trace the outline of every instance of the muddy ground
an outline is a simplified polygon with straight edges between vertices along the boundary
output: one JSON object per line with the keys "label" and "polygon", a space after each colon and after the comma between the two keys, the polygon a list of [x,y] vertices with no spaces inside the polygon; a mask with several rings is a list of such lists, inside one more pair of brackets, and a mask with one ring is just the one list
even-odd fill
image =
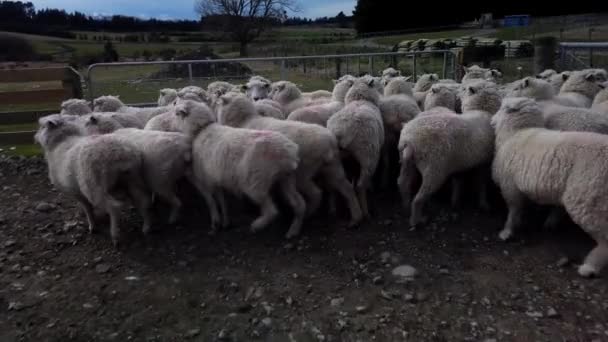
{"label": "muddy ground", "polygon": [[[0,158],[0,341],[373,341],[608,341],[608,284],[605,278],[587,280],[579,278],[575,268],[593,244],[578,228],[567,224],[555,231],[542,231],[539,220],[532,218],[512,243],[498,242],[497,234],[505,220],[504,209],[485,214],[465,205],[456,216],[440,198],[427,208],[432,220],[423,228],[410,232],[396,194],[384,194],[373,197],[374,218],[355,230],[345,229],[345,214],[335,218],[316,218],[307,223],[302,239],[288,243],[282,237],[289,223],[285,219],[259,235],[251,236],[246,227],[253,217],[247,209],[233,209],[235,227],[214,237],[207,236],[208,220],[202,202],[191,203],[185,212],[187,219],[177,227],[160,227],[147,241],[140,235],[138,216],[131,211],[123,224],[125,247],[118,251],[112,247],[107,229],[90,236],[74,202],[52,189],[47,179],[45,163],[40,159]],[[411,280],[392,275],[392,270],[399,265],[412,265],[418,273]]]}

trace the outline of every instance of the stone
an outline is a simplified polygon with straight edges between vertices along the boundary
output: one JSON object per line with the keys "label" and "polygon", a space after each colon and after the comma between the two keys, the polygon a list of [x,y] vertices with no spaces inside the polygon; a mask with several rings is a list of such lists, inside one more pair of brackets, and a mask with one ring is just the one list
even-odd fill
{"label": "stone", "polygon": [[41,202],[36,205],[35,210],[40,211],[38,212],[48,213],[55,209],[55,206],[50,204],[46,202]]}
{"label": "stone", "polygon": [[393,277],[394,276],[403,279],[412,279],[417,274],[417,270],[413,267],[409,265],[400,265],[392,270]]}
{"label": "stone", "polygon": [[110,265],[106,264],[97,264],[95,268],[96,272],[101,274],[103,273],[107,273],[110,269]]}
{"label": "stone", "polygon": [[333,307],[342,305],[344,301],[344,299],[343,297],[340,297],[332,299],[330,303]]}
{"label": "stone", "polygon": [[191,338],[196,336],[200,334],[200,328],[194,328],[187,331],[184,336],[187,338]]}
{"label": "stone", "polygon": [[556,318],[560,317],[560,315],[554,308],[550,307],[547,311],[547,317],[552,318]]}

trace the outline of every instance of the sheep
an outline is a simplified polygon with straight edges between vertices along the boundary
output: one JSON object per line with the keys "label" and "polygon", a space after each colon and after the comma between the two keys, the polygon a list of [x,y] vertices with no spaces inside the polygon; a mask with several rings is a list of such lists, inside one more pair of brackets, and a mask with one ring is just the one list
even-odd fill
{"label": "sheep", "polygon": [[549,104],[541,106],[543,112],[544,124],[545,128],[554,130],[567,131],[590,132],[604,134],[608,134],[608,116],[603,113],[585,108],[575,107],[567,107],[559,105]]}
{"label": "sheep", "polygon": [[[398,181],[404,207],[410,208],[410,226],[414,227],[426,220],[422,214],[423,206],[430,196],[436,192],[451,175],[489,164],[492,158],[494,134],[490,124],[497,95],[497,88],[486,85],[484,80],[467,85],[463,98],[463,115],[455,115],[449,111],[439,110],[430,115],[421,115],[403,126],[398,147],[401,158],[401,169]],[[479,205],[484,211],[488,208],[485,177],[479,177],[480,185]],[[422,175],[422,183],[412,202],[411,200],[411,190],[417,171]],[[452,205],[456,206],[460,191],[460,182],[456,181],[452,190]]]}
{"label": "sheep", "polygon": [[503,75],[502,72],[496,69],[489,69],[486,73],[484,80],[492,82],[497,84],[501,83]]}
{"label": "sheep", "polygon": [[148,121],[155,116],[171,110],[171,107],[162,107],[142,108],[126,106],[119,98],[118,96],[103,96],[96,98],[93,102],[94,112],[115,112],[126,113],[135,116],[140,122],[140,127],[143,128]]}
{"label": "sheep", "polygon": [[307,106],[307,107],[300,108],[294,111],[288,116],[287,120],[297,121],[316,124],[326,127],[329,118],[344,107],[344,97],[355,81],[351,79],[346,79],[339,82],[334,86],[334,88],[331,102],[324,104]]}
{"label": "sheep", "polygon": [[325,90],[315,90],[317,91],[307,92],[303,92],[301,96],[309,98],[313,101],[317,103],[323,103],[329,101],[332,96],[332,92]]}
{"label": "sheep", "polygon": [[121,207],[123,207],[122,196],[125,190],[134,202],[143,218],[142,232],[147,235],[151,230],[150,196],[141,179],[143,160],[136,147],[111,134],[107,135],[84,136],[80,125],[73,120],[63,120],[56,116],[40,118],[35,140],[42,146],[47,163],[51,183],[64,193],[74,196],[86,214],[89,232],[93,233],[97,227],[95,220],[94,209],[106,211],[110,217],[110,231],[113,244],[118,248],[120,231],[119,224]]}
{"label": "sheep", "polygon": [[594,71],[590,70],[580,71],[573,72],[567,80],[563,84],[557,97],[561,99],[566,99],[575,102],[578,107],[590,108],[594,98],[598,92],[602,89],[598,81]]}
{"label": "sheep", "polygon": [[461,82],[464,84],[472,80],[486,80],[488,73],[492,71],[491,70],[486,68],[482,68],[477,65],[474,65],[470,67],[464,67],[465,74],[463,77]]}
{"label": "sheep", "polygon": [[190,165],[191,157],[191,147],[189,139],[183,134],[179,133],[174,133],[142,130],[133,128],[124,128],[114,132],[115,135],[122,137],[127,141],[135,146],[141,152],[143,160],[143,178],[148,188],[162,199],[171,204],[171,212],[168,220],[169,224],[175,224],[179,217],[179,213],[182,205],[180,200],[176,193],[176,186],[178,181],[185,176],[185,172]]}
{"label": "sheep", "polygon": [[608,82],[606,82],[601,86],[605,89],[603,89],[595,96],[594,101],[592,105],[592,110],[593,110],[606,114],[608,114]]}
{"label": "sheep", "polygon": [[579,276],[588,277],[599,273],[608,260],[608,237],[605,230],[608,225],[608,190],[605,185],[608,181],[608,137],[598,134],[574,132],[559,132],[544,129],[541,109],[533,100],[525,98],[511,98],[505,100],[501,108],[492,121],[496,134],[496,153],[492,167],[492,177],[500,189],[508,208],[508,217],[499,237],[502,241],[512,237],[514,231],[523,221],[522,215],[525,204],[528,199],[540,204],[562,206],[573,220],[597,242],[597,246],[587,255],[584,262],[578,269]]}
{"label": "sheep", "polygon": [[94,113],[89,115],[81,117],[78,122],[86,133],[87,135],[108,134],[113,132],[124,127],[120,123],[108,115],[104,115],[100,113]]}
{"label": "sheep", "polygon": [[267,99],[263,99],[255,102],[254,106],[259,115],[266,117],[270,117],[282,120],[286,119],[282,106],[277,102],[273,100]]}
{"label": "sheep", "polygon": [[246,84],[242,86],[242,89],[248,97],[255,101],[268,98],[271,90],[272,83],[268,80],[260,76],[252,76]]}
{"label": "sheep", "polygon": [[[227,209],[221,191],[226,190],[237,195],[245,195],[261,208],[261,215],[252,222],[250,227],[252,232],[262,231],[279,213],[270,194],[272,188],[276,185],[294,211],[294,218],[285,238],[292,238],[299,235],[307,205],[296,189],[295,172],[300,162],[298,155],[299,146],[280,133],[264,130],[253,130],[230,127],[218,124],[213,113],[205,104],[192,101],[186,101],[176,106],[176,114],[182,121],[185,133],[192,139],[192,181],[204,197],[211,214],[213,233],[217,230],[219,225],[226,226],[228,222]],[[220,217],[214,195],[220,197],[219,203],[223,218]]]}
{"label": "sheep", "polygon": [[381,73],[381,79],[383,83],[385,86],[387,82],[396,77],[400,77],[402,72],[391,67],[390,67],[386,69],[384,69]]}
{"label": "sheep", "polygon": [[61,114],[79,115],[83,115],[87,114],[92,113],[91,104],[90,102],[85,100],[81,99],[72,98],[62,102],[61,107]]}
{"label": "sheep", "polygon": [[160,90],[160,94],[157,103],[159,107],[166,106],[168,106],[174,103],[177,98],[178,94],[177,89],[166,88]]}
{"label": "sheep", "polygon": [[553,76],[557,74],[557,72],[553,69],[545,69],[544,71],[536,75],[536,78],[546,80],[546,81],[550,79]]}
{"label": "sheep", "polygon": [[507,97],[526,97],[534,99],[538,101],[548,101],[553,100],[556,94],[553,87],[549,82],[545,80],[540,78],[527,77],[523,79],[515,82],[514,86],[507,95]]}
{"label": "sheep", "polygon": [[154,131],[173,132],[181,132],[182,128],[180,124],[180,120],[176,117],[174,111],[170,111],[154,117],[145,125],[144,130]]}
{"label": "sheep", "polygon": [[207,86],[207,91],[210,96],[215,97],[213,96],[218,97],[230,91],[238,91],[238,87],[228,82],[220,81],[216,81],[211,83]]}
{"label": "sheep", "polygon": [[374,174],[379,162],[385,134],[382,116],[378,107],[380,100],[380,96],[375,87],[376,80],[372,78],[364,78],[356,81],[346,95],[344,108],[330,117],[327,123],[327,127],[336,138],[341,150],[354,158],[359,165],[359,177],[355,188],[364,217],[369,217],[369,213],[367,201],[367,192],[371,184],[371,178]]}
{"label": "sheep", "polygon": [[592,68],[582,70],[590,73],[593,74],[596,80],[596,82],[602,83],[608,81],[608,73],[605,69],[597,68]]}
{"label": "sheep", "polygon": [[181,89],[177,95],[177,101],[182,100],[192,100],[192,101],[204,103],[208,105],[213,101],[213,97],[208,94],[205,90],[199,87],[194,86],[190,86]]}
{"label": "sheep", "polygon": [[399,77],[394,77],[388,80],[384,80],[384,96],[399,95],[404,95],[412,97],[414,96],[412,88],[412,84],[410,83],[406,77],[398,76]]}
{"label": "sheep", "polygon": [[472,111],[479,110],[484,111],[493,115],[499,110],[502,101],[502,97],[496,84],[488,81],[478,80],[470,81],[465,87],[465,91],[461,95],[462,109],[463,113],[466,111]]}
{"label": "sheep", "polygon": [[335,138],[327,128],[316,125],[293,121],[281,120],[261,116],[256,112],[253,102],[244,95],[229,93],[220,98],[220,104],[218,108],[219,123],[232,127],[275,131],[283,134],[299,146],[299,153],[300,163],[296,172],[297,189],[304,195],[307,201],[307,210],[310,215],[319,208],[321,201],[321,191],[313,181],[314,177],[320,174],[331,189],[338,191],[346,200],[351,214],[351,219],[349,226],[356,226],[361,219],[361,210],[355,196],[354,190],[347,180],[339,156],[338,144]]}
{"label": "sheep", "polygon": [[457,108],[457,102],[460,102],[456,92],[453,88],[443,83],[437,83],[432,86],[425,99],[424,108],[425,111],[428,111],[436,107],[444,107],[449,109],[455,112]]}
{"label": "sheep", "polygon": [[564,83],[569,77],[571,73],[572,72],[566,71],[550,76],[547,80],[552,86],[554,90],[555,94],[559,94],[561,88]]}
{"label": "sheep", "polygon": [[384,94],[384,83],[383,83],[381,78],[372,76],[373,75],[367,74],[359,78],[362,82],[366,83],[370,83],[371,82],[374,86],[374,87],[380,95]]}
{"label": "sheep", "polygon": [[437,74],[425,74],[420,76],[415,84],[413,91],[414,91],[414,96],[419,107],[422,108],[424,107],[424,102],[428,91],[431,89],[432,85],[438,82],[439,78]]}
{"label": "sheep", "polygon": [[313,102],[310,98],[303,97],[301,92],[295,84],[291,82],[287,81],[280,81],[272,84],[271,89],[272,99],[280,104],[284,108],[284,112],[288,115],[295,110],[309,105]]}

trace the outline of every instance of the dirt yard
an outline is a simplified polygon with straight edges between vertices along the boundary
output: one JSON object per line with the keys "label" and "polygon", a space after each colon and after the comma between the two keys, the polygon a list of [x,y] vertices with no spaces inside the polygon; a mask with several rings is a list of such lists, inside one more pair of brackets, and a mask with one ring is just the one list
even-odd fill
{"label": "dirt yard", "polygon": [[[322,341],[608,341],[608,285],[605,278],[587,280],[578,277],[575,267],[593,244],[577,227],[565,226],[556,231],[542,231],[540,219],[530,219],[513,243],[498,242],[497,234],[504,222],[505,212],[480,213],[466,205],[455,215],[440,198],[427,208],[432,221],[420,230],[410,231],[396,193],[377,195],[373,198],[374,218],[354,231],[345,229],[345,214],[335,218],[314,218],[306,224],[303,238],[289,243],[282,239],[288,223],[286,219],[259,235],[250,235],[246,227],[254,215],[248,210],[233,209],[235,227],[214,237],[207,236],[208,220],[202,201],[189,204],[184,221],[178,228],[160,225],[148,240],[141,237],[139,217],[131,211],[123,224],[124,246],[119,252],[112,247],[107,229],[90,236],[75,202],[53,190],[48,181],[43,159],[0,158],[0,341]],[[394,276],[393,269],[406,264],[416,269],[415,277]],[[410,273],[412,268],[400,267]]]}

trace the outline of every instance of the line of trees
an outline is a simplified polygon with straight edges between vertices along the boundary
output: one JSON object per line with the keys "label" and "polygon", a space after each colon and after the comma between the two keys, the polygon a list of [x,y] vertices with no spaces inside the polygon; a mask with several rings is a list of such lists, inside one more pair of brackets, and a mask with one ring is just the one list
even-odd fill
{"label": "line of trees", "polygon": [[411,2],[399,0],[358,0],[354,12],[355,29],[360,33],[399,30],[414,28],[452,25],[459,24],[479,18],[482,13],[493,13],[494,18],[500,18],[506,15],[517,14],[528,14],[534,16],[548,16],[589,13],[608,12],[608,1],[570,2],[548,5],[533,5],[528,1],[514,0],[503,2],[498,6],[493,2],[464,2],[449,6],[444,3],[437,3],[436,1],[418,2],[415,5]]}
{"label": "line of trees", "polygon": [[191,20],[166,21],[155,19],[144,20],[139,18],[121,15],[114,15],[110,17],[92,17],[79,12],[68,13],[64,10],[56,9],[48,9],[36,10],[32,2],[10,1],[0,1],[0,30],[28,33],[45,34],[60,36],[71,36],[67,30],[126,32],[175,31],[200,31],[200,22]]}

